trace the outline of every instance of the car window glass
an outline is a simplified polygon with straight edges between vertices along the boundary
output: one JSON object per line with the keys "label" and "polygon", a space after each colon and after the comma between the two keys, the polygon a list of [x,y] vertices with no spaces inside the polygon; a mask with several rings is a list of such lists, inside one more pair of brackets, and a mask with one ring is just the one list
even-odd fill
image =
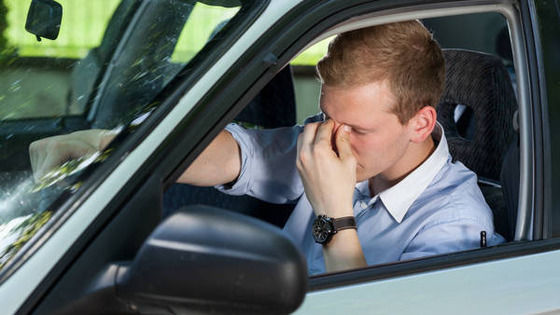
{"label": "car window glass", "polygon": [[[77,68],[82,72],[87,72],[93,77],[99,72],[100,64],[96,54],[92,53],[88,56],[89,51],[100,44],[107,24],[119,1],[62,1],[64,16],[57,40],[43,40],[39,42],[34,35],[27,32],[24,27],[30,1],[3,1],[8,13],[3,16],[7,27],[3,31],[5,39],[0,66],[0,96],[2,104],[0,115],[1,120],[42,117],[52,117],[65,114],[72,106],[70,101],[72,88],[77,89],[81,87],[71,85],[87,84],[84,74],[73,84],[71,76],[80,75],[70,69]],[[95,12],[95,16],[88,16],[86,12]],[[72,111],[78,113],[77,109]]]}
{"label": "car window glass", "polygon": [[97,1],[75,0],[57,1],[64,7],[59,37],[55,40],[42,39],[39,43],[33,34],[25,32],[25,17],[31,1],[6,1],[8,15],[0,17],[8,21],[0,57],[0,136],[4,139],[0,147],[0,267],[1,270],[26,243],[56,212],[57,207],[50,204],[62,195],[67,197],[81,188],[83,178],[77,180],[88,166],[103,162],[113,150],[90,152],[78,158],[71,158],[39,179],[33,177],[28,154],[28,146],[32,141],[56,134],[67,133],[77,129],[101,128],[110,129],[116,134],[123,130],[127,131],[120,136],[120,144],[146,119],[156,106],[152,101],[175,76],[211,41],[215,43],[230,37],[215,35],[230,25],[244,21],[240,13],[253,14],[250,8],[260,7],[247,1],[247,10],[241,10],[240,1],[200,1],[166,0],[141,1],[131,0],[101,0]]}
{"label": "car window glass", "polygon": [[203,4],[186,1],[155,0],[150,2],[140,19],[136,21],[134,30],[124,41],[123,45],[126,49],[116,52],[115,60],[105,74],[107,79],[102,85],[99,98],[94,100],[88,118],[94,120],[93,128],[114,128],[136,116],[169,82],[198,51],[212,38],[212,34],[218,32],[237,11],[238,7],[228,8],[207,6]]}

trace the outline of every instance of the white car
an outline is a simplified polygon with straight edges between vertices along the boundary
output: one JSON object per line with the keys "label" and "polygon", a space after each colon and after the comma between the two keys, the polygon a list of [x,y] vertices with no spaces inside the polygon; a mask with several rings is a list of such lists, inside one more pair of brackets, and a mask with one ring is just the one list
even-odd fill
{"label": "white car", "polygon": [[[0,213],[0,313],[97,314],[107,313],[176,314],[288,313],[307,314],[525,314],[560,312],[560,207],[560,174],[556,162],[560,160],[560,111],[560,0],[467,0],[463,1],[363,0],[66,0],[3,0],[9,11],[0,21],[8,21],[7,42],[0,41]],[[178,177],[226,124],[235,121],[249,128],[270,128],[297,123],[317,109],[317,84],[312,66],[298,61],[324,47],[324,40],[347,30],[411,19],[421,19],[445,50],[448,83],[437,114],[448,136],[453,157],[469,166],[479,177],[479,185],[494,213],[495,227],[508,242],[487,248],[482,237],[480,249],[308,277],[304,258],[280,230],[293,205],[272,205],[246,197],[225,197],[211,189],[174,184]],[[28,153],[29,144],[36,139],[91,128],[109,129],[119,135],[98,153],[70,160],[41,179],[33,179]]]}

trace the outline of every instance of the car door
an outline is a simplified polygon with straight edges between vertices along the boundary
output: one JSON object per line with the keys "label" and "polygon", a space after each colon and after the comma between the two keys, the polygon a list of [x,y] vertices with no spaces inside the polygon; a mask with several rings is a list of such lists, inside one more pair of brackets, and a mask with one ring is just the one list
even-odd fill
{"label": "car door", "polygon": [[[554,223],[558,212],[553,205],[555,187],[551,162],[555,152],[555,137],[548,131],[556,114],[551,104],[558,101],[555,89],[557,39],[537,26],[545,21],[552,29],[558,26],[557,3],[532,3],[462,1],[458,2],[375,1],[307,1],[293,6],[272,1],[254,25],[262,31],[252,34],[249,30],[224,56],[237,62],[224,63],[223,59],[201,75],[198,81],[179,82],[166,92],[164,103],[181,101],[173,110],[156,112],[135,139],[136,150],[126,149],[127,157],[122,165],[96,169],[100,183],[73,215],[20,270],[29,272],[41,269],[37,259],[46,257],[48,248],[60,266],[34,277],[24,278],[18,270],[9,281],[10,288],[15,288],[14,281],[33,280],[33,286],[25,291],[26,303],[21,311],[38,310],[64,298],[64,293],[71,292],[84,270],[93,274],[116,255],[112,253],[99,258],[92,270],[88,270],[87,260],[108,247],[116,240],[127,243],[117,231],[139,229],[141,233],[128,232],[133,246],[124,245],[123,258],[129,259],[159,220],[152,208],[158,208],[162,190],[171,184],[205,146],[287,62],[312,41],[335,32],[373,24],[400,20],[482,12],[497,12],[507,17],[514,45],[516,67],[519,77],[521,176],[519,191],[520,215],[515,242],[495,247],[326,275],[311,278],[306,299],[298,311],[302,313],[338,313],[351,311],[358,313],[486,313],[527,313],[554,310],[560,307],[556,292],[560,284],[556,267],[560,257],[560,248]],[[88,226],[76,234],[67,244],[61,241],[63,231],[70,226]],[[49,249],[50,244],[65,248],[66,252]],[[545,85],[550,94],[542,92]]]}
{"label": "car door", "polygon": [[[332,35],[338,31],[361,27],[377,22],[383,23],[405,19],[438,17],[487,12],[496,12],[506,17],[514,51],[518,90],[520,137],[520,161],[514,166],[520,168],[519,187],[519,206],[514,241],[501,246],[388,265],[370,267],[365,269],[310,278],[309,292],[299,313],[329,313],[336,314],[349,311],[361,313],[415,313],[421,310],[428,313],[473,312],[521,313],[545,311],[558,308],[558,300],[554,295],[560,283],[554,268],[559,258],[558,241],[555,234],[543,233],[543,221],[552,224],[554,208],[546,206],[547,194],[547,170],[551,167],[547,160],[552,148],[546,143],[548,128],[542,119],[543,103],[535,100],[545,97],[541,89],[533,87],[541,82],[538,74],[539,46],[534,43],[535,17],[537,5],[531,4],[517,6],[517,2],[476,3],[471,1],[427,3],[361,2],[333,2],[312,3],[307,2],[296,7],[283,19],[276,23],[276,40],[265,41],[267,49],[257,50],[261,57],[246,61],[239,70],[245,81],[232,81],[218,90],[230,96],[236,92],[246,90],[251,96],[251,90],[257,89],[274,73],[311,42]],[[247,83],[252,76],[251,70],[258,73],[256,62],[273,63],[272,67],[248,88]],[[169,177],[173,182],[185,165]],[[212,100],[220,100],[219,94],[207,96]],[[540,288],[529,295],[527,291],[536,287]],[[244,105],[243,98],[233,109]],[[524,296],[517,301],[511,296]],[[357,16],[365,16],[364,21]]]}

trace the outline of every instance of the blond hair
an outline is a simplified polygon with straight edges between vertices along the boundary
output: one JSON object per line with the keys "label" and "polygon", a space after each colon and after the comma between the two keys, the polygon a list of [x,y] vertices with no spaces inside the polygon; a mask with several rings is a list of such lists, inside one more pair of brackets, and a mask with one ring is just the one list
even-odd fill
{"label": "blond hair", "polygon": [[397,101],[394,111],[402,124],[406,123],[424,106],[436,106],[443,91],[445,76],[445,66],[442,52],[438,44],[429,32],[418,20],[374,26],[340,34],[329,44],[328,53],[317,63],[317,69],[322,83],[329,86],[346,87],[357,86],[380,81],[387,80]]}

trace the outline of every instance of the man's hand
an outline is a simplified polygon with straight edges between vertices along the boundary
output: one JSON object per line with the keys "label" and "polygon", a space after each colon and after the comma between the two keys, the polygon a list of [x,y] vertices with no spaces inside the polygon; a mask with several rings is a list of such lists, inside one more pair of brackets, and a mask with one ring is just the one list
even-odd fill
{"label": "man's hand", "polygon": [[[307,197],[317,215],[322,214],[335,218],[353,215],[352,208],[352,201],[354,189],[356,182],[356,167],[357,163],[350,146],[348,126],[341,125],[333,137],[333,131],[335,124],[331,119],[325,122],[307,124],[298,139],[298,148],[297,167],[303,182]],[[335,146],[333,149],[333,141]]]}
{"label": "man's hand", "polygon": [[70,134],[50,137],[38,140],[31,143],[29,147],[30,160],[35,180],[38,181],[48,172],[68,160],[73,159],[92,154],[101,150],[115,137],[116,133],[106,130],[91,129],[89,130],[78,131]]}
{"label": "man's hand", "polygon": [[[298,150],[297,167],[303,182],[306,195],[316,214],[324,214],[330,217],[337,218],[347,216],[353,216],[352,202],[354,189],[356,182],[356,168],[357,162],[350,147],[348,127],[343,125],[337,129],[332,142],[334,123],[331,119],[322,123],[314,123],[306,125],[303,132],[298,139]],[[347,229],[338,232],[323,249],[326,269],[331,272],[363,267],[367,266],[358,236],[357,231],[352,229]]]}

